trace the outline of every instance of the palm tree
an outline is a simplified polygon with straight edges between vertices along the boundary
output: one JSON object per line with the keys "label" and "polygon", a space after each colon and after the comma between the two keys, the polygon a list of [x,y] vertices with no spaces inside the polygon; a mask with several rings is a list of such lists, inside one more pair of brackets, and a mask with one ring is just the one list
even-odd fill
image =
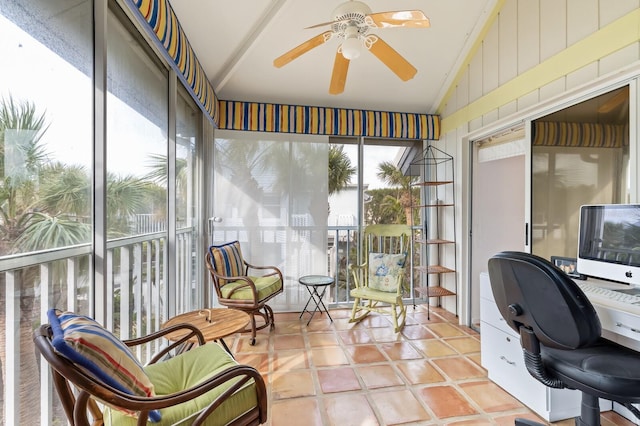
{"label": "palm tree", "polygon": [[351,161],[347,154],[344,151],[344,146],[342,145],[330,144],[328,155],[328,194],[331,195],[338,192],[347,186],[356,172],[356,167],[352,166]]}
{"label": "palm tree", "polygon": [[[31,101],[19,102],[11,97],[0,99],[0,256],[16,253],[25,253],[91,242],[91,181],[89,173],[83,167],[49,161],[42,139],[48,127],[45,113],[40,113]],[[39,393],[32,390],[38,388],[37,362],[31,339],[33,329],[39,321],[40,303],[64,306],[67,262],[61,261],[52,263],[50,284],[52,300],[39,301],[36,295],[41,284],[40,267],[26,267],[11,273],[19,290],[20,300],[7,300],[6,287],[7,273],[0,274],[0,332],[4,334],[7,303],[20,304],[20,365],[21,376],[20,419],[27,424],[36,424],[39,418]],[[129,217],[150,205],[157,197],[159,186],[152,182],[131,176],[119,176],[110,173],[107,177],[107,212],[109,237],[131,234]],[[0,336],[0,362],[2,369],[6,368],[6,338]],[[4,383],[7,372],[3,371],[0,379]],[[89,268],[88,263],[80,268]]]}
{"label": "palm tree", "polygon": [[393,187],[396,188],[396,195],[395,199],[385,201],[395,209],[399,203],[399,205],[405,213],[405,220],[408,225],[413,225],[412,204],[412,183],[416,180],[416,176],[407,176],[403,174],[401,170],[392,163],[388,161],[384,161],[378,165],[378,171],[377,176],[384,182]]}
{"label": "palm tree", "polygon": [[45,160],[47,155],[40,143],[41,138],[47,128],[45,124],[45,114],[37,114],[35,105],[29,102],[17,102],[11,97],[0,99],[0,156],[3,160],[0,164],[0,255],[12,253],[13,242],[17,239],[28,225],[30,212],[36,202],[37,178],[40,167]]}
{"label": "palm tree", "polygon": [[[46,129],[44,113],[39,114],[34,104],[29,102],[17,102],[11,97],[0,99],[0,169],[0,256],[18,251],[15,243],[28,227],[33,217],[33,208],[37,201],[37,179],[40,167],[46,158],[46,154],[40,142]],[[34,288],[34,276],[38,273],[32,267],[14,273],[14,279],[20,288],[20,317],[19,324],[20,346],[20,371],[31,373],[22,375],[24,381],[20,395],[20,419],[29,419],[35,408],[39,406],[39,396],[32,390],[38,388],[38,376],[32,373],[38,371],[36,357],[33,351],[31,339],[34,321],[37,321],[38,312]],[[6,330],[6,303],[16,304],[16,300],[7,301],[6,282],[6,274],[0,274],[0,330]],[[4,336],[0,341],[0,360],[3,369],[2,373],[3,383],[8,374],[14,374],[6,371],[7,357]]]}

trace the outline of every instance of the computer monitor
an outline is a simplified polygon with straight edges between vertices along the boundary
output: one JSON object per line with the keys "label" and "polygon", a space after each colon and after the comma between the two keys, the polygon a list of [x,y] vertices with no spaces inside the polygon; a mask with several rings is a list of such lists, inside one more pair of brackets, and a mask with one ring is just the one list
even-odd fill
{"label": "computer monitor", "polygon": [[583,205],[580,209],[577,262],[577,269],[580,274],[640,286],[640,204],[603,204],[599,205]]}

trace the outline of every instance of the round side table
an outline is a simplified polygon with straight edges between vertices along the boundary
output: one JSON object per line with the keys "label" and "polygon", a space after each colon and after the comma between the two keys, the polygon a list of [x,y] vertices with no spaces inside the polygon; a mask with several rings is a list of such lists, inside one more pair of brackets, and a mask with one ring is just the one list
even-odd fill
{"label": "round side table", "polygon": [[[332,322],[333,321],[325,305],[322,300],[328,286],[334,283],[334,278],[323,275],[308,275],[299,278],[299,283],[304,286],[305,286],[310,295],[310,296],[306,304],[301,313],[299,318],[302,318],[303,314],[306,312],[310,313],[311,315],[307,324],[308,326],[316,311],[321,313],[324,311]],[[315,303],[315,308],[311,311],[307,309],[312,301]]]}

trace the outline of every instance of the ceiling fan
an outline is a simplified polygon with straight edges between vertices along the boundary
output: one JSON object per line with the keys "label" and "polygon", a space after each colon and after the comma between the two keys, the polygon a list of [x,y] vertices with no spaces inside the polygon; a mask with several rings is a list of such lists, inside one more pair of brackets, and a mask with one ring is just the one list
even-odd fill
{"label": "ceiling fan", "polygon": [[352,0],[339,5],[332,13],[333,20],[312,26],[307,29],[330,25],[331,29],[315,36],[280,56],[274,60],[274,66],[280,68],[307,52],[335,38],[341,40],[341,44],[337,48],[329,91],[330,94],[338,94],[344,91],[347,73],[350,61],[358,57],[364,48],[370,51],[403,81],[413,78],[417,71],[405,58],[378,36],[370,33],[372,29],[397,27],[412,28],[429,28],[430,22],[421,10],[392,11],[373,13],[367,5],[360,1]]}

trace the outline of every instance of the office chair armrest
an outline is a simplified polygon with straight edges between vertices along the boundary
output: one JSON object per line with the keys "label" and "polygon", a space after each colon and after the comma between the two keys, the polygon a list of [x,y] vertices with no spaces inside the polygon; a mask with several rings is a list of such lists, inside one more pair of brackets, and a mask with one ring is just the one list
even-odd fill
{"label": "office chair armrest", "polygon": [[526,327],[522,326],[520,328],[521,344],[523,351],[525,365],[530,375],[543,384],[548,387],[560,389],[567,387],[561,380],[549,376],[545,370],[540,351],[540,343],[532,330]]}

